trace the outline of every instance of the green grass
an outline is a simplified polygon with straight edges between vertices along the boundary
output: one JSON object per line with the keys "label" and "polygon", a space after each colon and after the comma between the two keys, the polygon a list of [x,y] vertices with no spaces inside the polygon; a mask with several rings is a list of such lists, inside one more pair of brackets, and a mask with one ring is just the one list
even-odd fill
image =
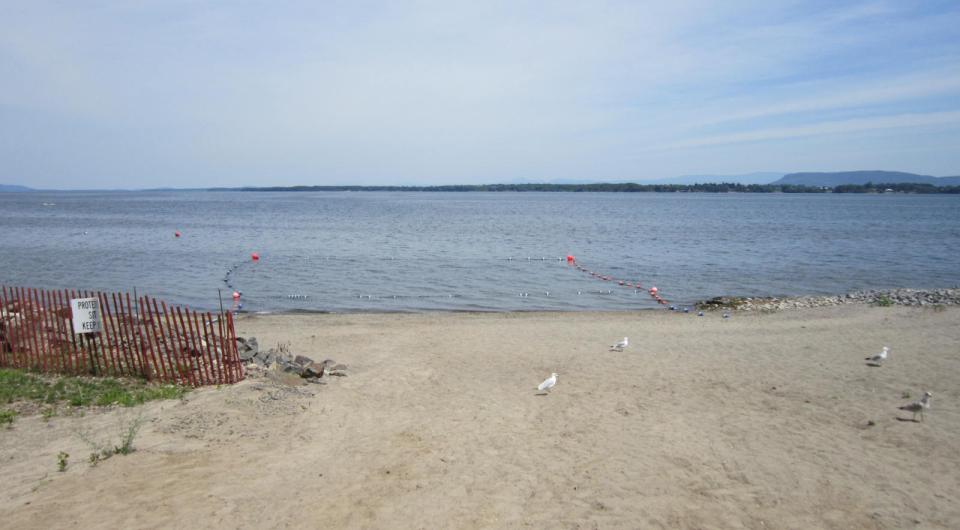
{"label": "green grass", "polygon": [[[65,403],[71,406],[101,406],[118,405],[127,407],[141,404],[151,400],[180,398],[189,390],[185,387],[174,385],[165,385],[151,384],[138,379],[103,377],[51,376],[36,374],[16,369],[0,369],[0,405],[26,400],[54,405]],[[13,422],[13,411],[0,411],[0,424]]]}
{"label": "green grass", "polygon": [[13,423],[16,412],[11,410],[0,410],[0,425],[8,425]]}
{"label": "green grass", "polygon": [[885,296],[881,296],[877,298],[875,304],[881,307],[889,307],[894,305],[894,303],[889,297]]}

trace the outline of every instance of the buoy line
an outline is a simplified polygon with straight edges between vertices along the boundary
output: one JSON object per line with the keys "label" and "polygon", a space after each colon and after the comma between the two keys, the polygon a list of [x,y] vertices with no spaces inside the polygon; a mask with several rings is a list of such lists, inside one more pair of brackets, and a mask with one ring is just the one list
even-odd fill
{"label": "buoy line", "polygon": [[[660,296],[658,287],[653,286],[648,289],[644,288],[639,280],[618,279],[611,275],[598,273],[578,263],[573,255],[566,255],[566,261],[567,265],[574,267],[579,271],[601,281],[614,282],[620,286],[633,289],[635,294],[646,293],[660,305],[667,305],[668,301]],[[260,256],[259,252],[252,252],[249,260],[236,263],[227,269],[222,280],[230,290],[234,305],[234,312],[242,310],[243,306],[241,299],[244,293],[234,286],[232,275],[243,267],[260,262]],[[349,296],[362,300],[377,300],[462,298],[469,295],[447,293],[432,295],[388,295],[358,294]],[[564,257],[549,258],[544,256],[528,256],[524,258],[493,258],[499,261],[555,262],[564,262]],[[311,296],[301,293],[294,293],[283,295],[275,295],[270,297],[277,299],[300,300],[306,300]],[[611,295],[615,292],[611,288],[606,290],[586,291],[586,294],[605,295]],[[558,293],[551,295],[550,291],[535,292],[535,298],[554,298]],[[520,291],[517,296],[523,298],[530,298],[531,291]],[[584,289],[578,289],[576,293],[579,297],[585,293]],[[675,306],[670,306],[671,310],[676,310]],[[684,308],[684,312],[689,312],[689,308]],[[320,259],[337,259],[325,257]]]}
{"label": "buoy line", "polygon": [[[594,278],[604,281],[616,282],[618,285],[635,289],[639,292],[645,290],[639,280],[633,280],[619,279],[612,276],[599,273],[591,270],[579,264],[573,255],[567,255],[566,260],[568,265],[574,267],[579,271],[589,275]],[[660,305],[667,305],[668,301],[661,297],[659,293],[659,288],[652,286],[645,291]]]}

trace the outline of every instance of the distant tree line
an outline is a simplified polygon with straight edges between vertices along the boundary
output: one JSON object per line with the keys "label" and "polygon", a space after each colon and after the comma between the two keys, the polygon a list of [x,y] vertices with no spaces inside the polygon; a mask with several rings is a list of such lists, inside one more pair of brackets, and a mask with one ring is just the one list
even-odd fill
{"label": "distant tree line", "polygon": [[899,184],[888,184],[842,185],[834,188],[785,184],[781,185],[765,184],[714,183],[694,184],[655,184],[649,185],[633,183],[597,183],[595,184],[500,184],[478,185],[410,186],[299,186],[277,187],[247,187],[231,189],[237,191],[267,191],[288,192],[311,191],[357,191],[448,192],[612,192],[741,193],[878,193],[887,190],[904,193],[960,193],[960,186],[946,186],[938,187],[928,184],[903,183]]}
{"label": "distant tree line", "polygon": [[598,183],[594,184],[503,184],[469,185],[413,186],[300,186],[278,187],[241,187],[238,191],[395,191],[418,192],[705,192],[722,193],[726,192],[757,193],[782,192],[787,193],[822,193],[830,190],[817,187],[790,185],[768,185],[728,183],[712,183],[685,185],[673,184],[663,184],[645,185],[633,183]]}
{"label": "distant tree line", "polygon": [[863,185],[841,185],[833,188],[833,193],[879,193],[889,191],[900,193],[933,194],[960,194],[960,186],[936,186],[926,183],[880,183],[876,184],[869,182]]}

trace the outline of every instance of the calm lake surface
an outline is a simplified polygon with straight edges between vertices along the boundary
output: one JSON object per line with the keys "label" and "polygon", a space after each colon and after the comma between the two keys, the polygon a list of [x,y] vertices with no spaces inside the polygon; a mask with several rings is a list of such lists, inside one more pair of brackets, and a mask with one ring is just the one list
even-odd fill
{"label": "calm lake surface", "polygon": [[[590,310],[627,310],[657,307],[647,292],[617,285],[616,279],[658,287],[663,298],[680,305],[718,295],[767,295],[836,294],[864,288],[954,287],[960,284],[960,196],[801,194],[320,192],[316,193],[204,192],[0,192],[0,285],[136,291],[199,308],[215,309],[220,288],[227,306],[233,289],[242,291],[243,310],[255,311]],[[572,254],[581,266],[615,280],[601,281],[557,259]],[[249,259],[252,251],[261,254],[258,263]]]}

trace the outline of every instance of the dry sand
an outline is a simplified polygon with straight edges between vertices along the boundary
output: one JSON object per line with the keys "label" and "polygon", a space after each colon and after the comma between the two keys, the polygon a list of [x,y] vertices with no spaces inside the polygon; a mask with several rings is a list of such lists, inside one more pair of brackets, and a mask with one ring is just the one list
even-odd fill
{"label": "dry sand", "polygon": [[[11,430],[0,430],[0,528],[733,528],[960,528],[960,309],[843,306],[768,314],[700,317],[665,312],[513,314],[321,315],[245,317],[238,322],[238,334],[258,336],[262,348],[289,341],[293,352],[349,364],[348,376],[321,385],[291,386],[261,379],[193,392],[184,400],[152,403],[140,408],[147,421],[135,443],[139,451],[89,467],[78,429],[116,438],[116,424],[139,413],[130,409],[89,412],[84,417],[18,418]],[[899,421],[897,407],[927,391],[935,394],[925,422]],[[560,379],[552,394],[538,397],[534,387],[553,371]],[[864,357],[890,346],[890,360],[881,368],[865,366]],[[71,454],[67,472],[56,472],[56,455],[62,450]],[[626,334],[632,345],[620,354],[607,349]]]}

